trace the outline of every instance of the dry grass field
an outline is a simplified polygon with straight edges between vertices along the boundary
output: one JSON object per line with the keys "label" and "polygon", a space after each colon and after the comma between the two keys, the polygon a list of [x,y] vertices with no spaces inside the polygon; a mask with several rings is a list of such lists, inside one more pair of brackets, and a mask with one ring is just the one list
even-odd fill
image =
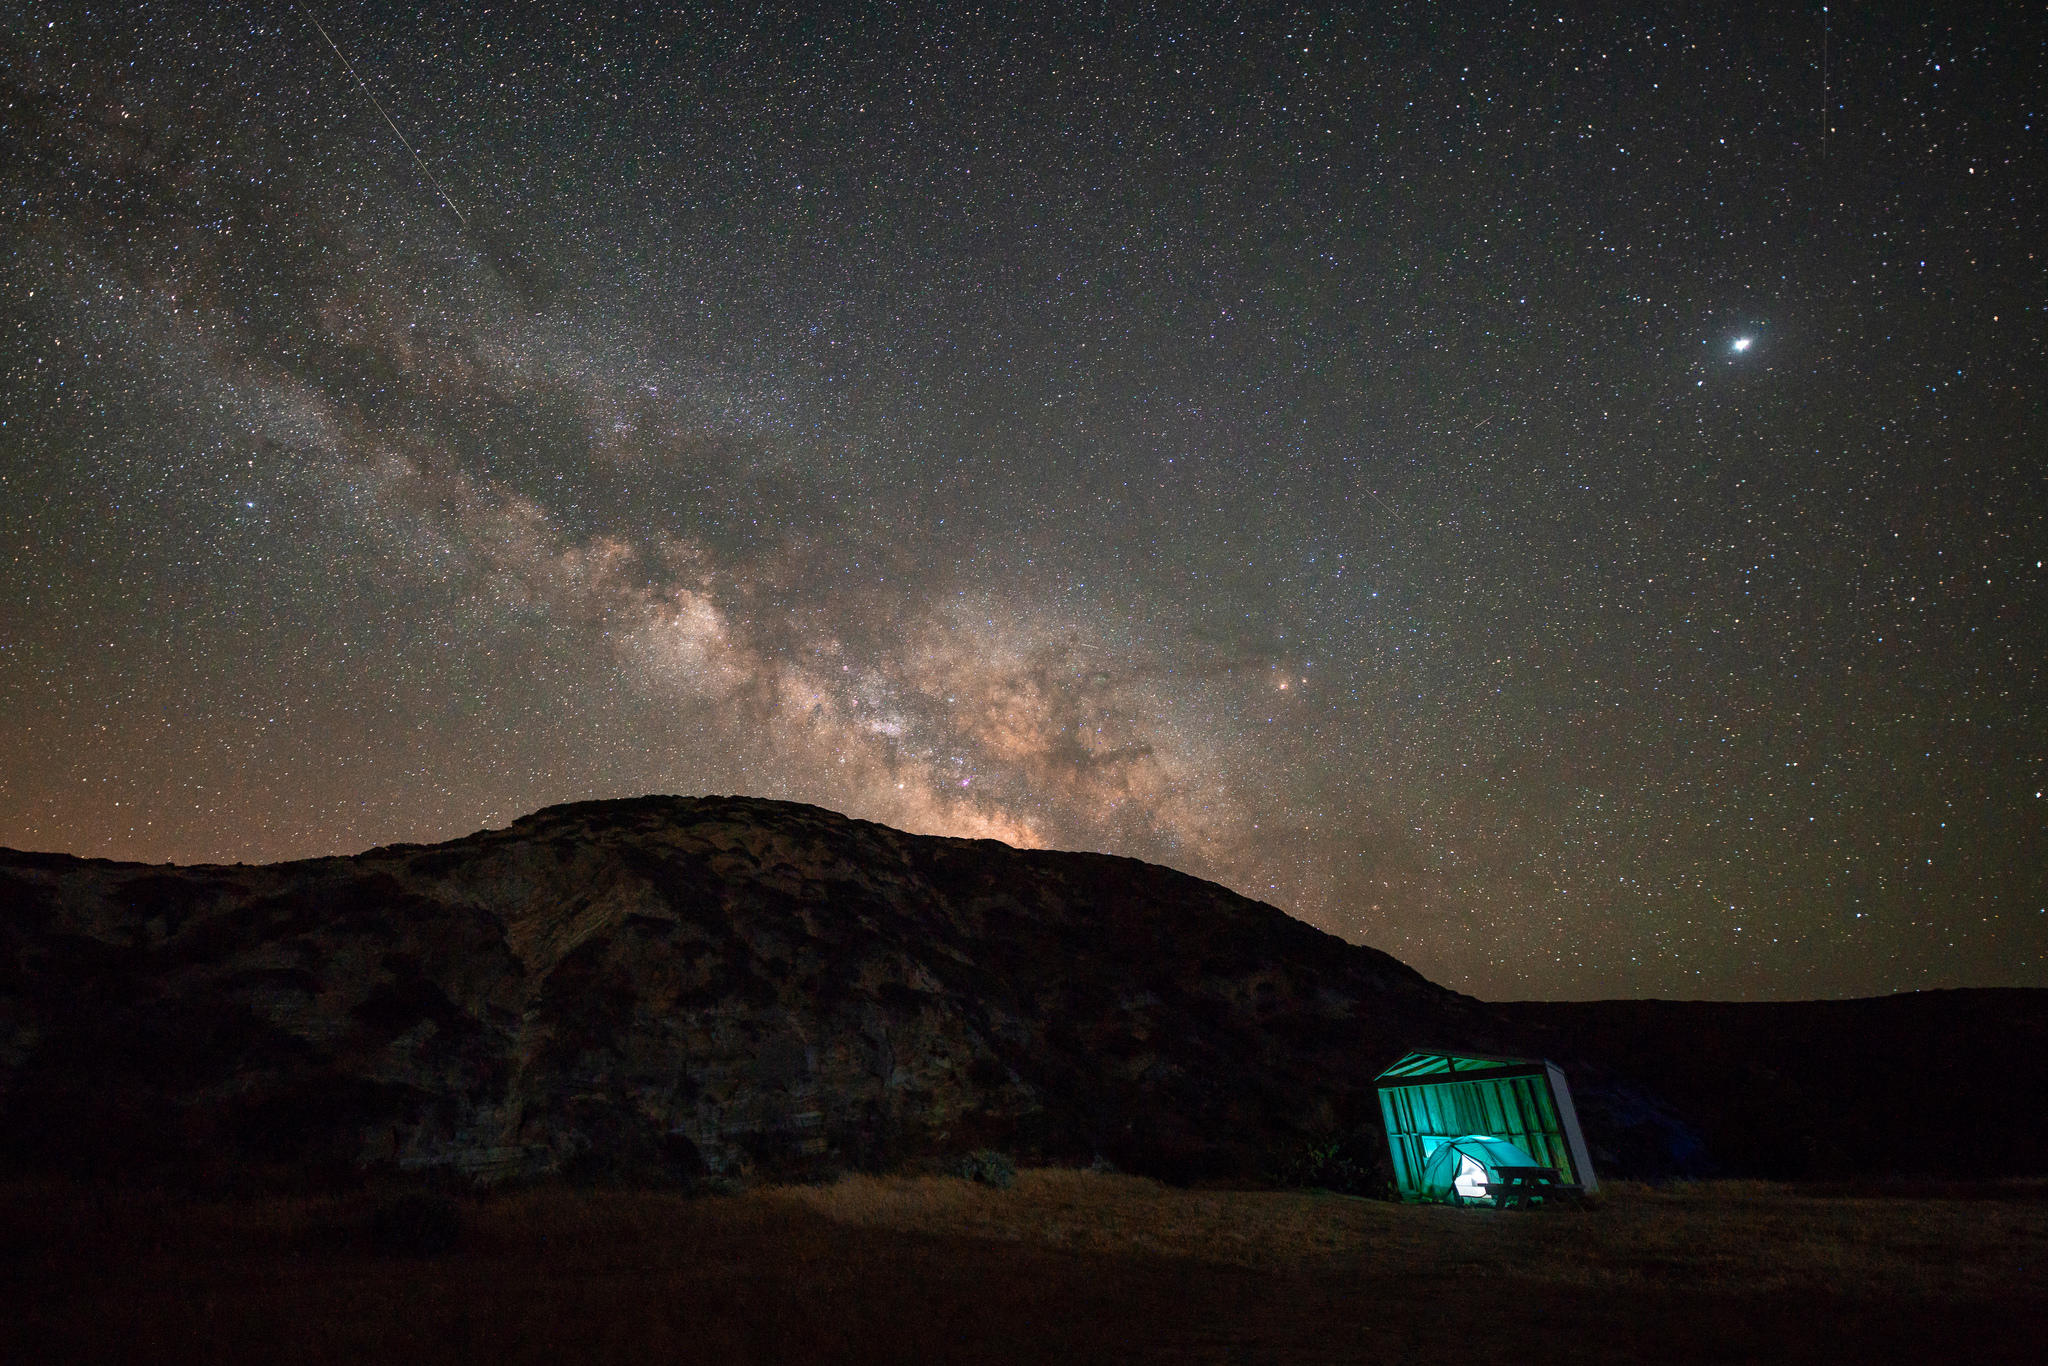
{"label": "dry grass field", "polygon": [[455,1246],[435,1257],[380,1252],[371,1235],[374,1195],[205,1201],[35,1186],[0,1191],[0,1356],[23,1361],[527,1362],[1090,1361],[1299,1362],[2037,1361],[2048,1304],[2048,1191],[2035,1184],[1876,1197],[1739,1183],[1608,1188],[1593,1208],[1505,1212],[1406,1207],[1307,1193],[1175,1190],[1139,1178],[1036,1169],[1002,1192],[951,1178],[848,1178],[832,1186],[769,1188],[721,1198],[544,1189],[465,1199]]}

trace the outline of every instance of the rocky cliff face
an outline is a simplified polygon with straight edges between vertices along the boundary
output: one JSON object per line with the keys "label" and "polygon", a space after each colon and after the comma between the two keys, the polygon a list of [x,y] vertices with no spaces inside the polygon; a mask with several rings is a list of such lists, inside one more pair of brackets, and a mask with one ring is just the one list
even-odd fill
{"label": "rocky cliff face", "polygon": [[651,798],[558,807],[456,842],[265,867],[154,867],[0,852],[0,1144],[12,1163],[156,1177],[284,1164],[297,1171],[438,1170],[485,1182],[579,1172],[632,1180],[819,1173],[990,1146],[1029,1160],[1108,1161],[1168,1177],[1251,1176],[1312,1136],[1375,1122],[1374,1073],[1419,1039],[1496,1049],[1505,1043],[1496,1015],[1373,950],[1352,946],[1210,883],[1125,859],[909,835],[814,808],[738,798]]}

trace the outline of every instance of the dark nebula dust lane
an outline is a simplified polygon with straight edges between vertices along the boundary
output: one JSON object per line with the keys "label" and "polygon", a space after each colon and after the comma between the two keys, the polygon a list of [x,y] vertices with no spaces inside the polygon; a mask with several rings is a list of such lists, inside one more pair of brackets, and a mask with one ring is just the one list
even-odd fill
{"label": "dark nebula dust lane", "polygon": [[0,26],[0,845],[153,861],[263,861],[450,837],[561,801],[656,792],[737,792],[811,802],[911,830],[1130,854],[1218,880],[1481,996],[1831,996],[1945,985],[2048,985],[2044,370],[2043,19],[2022,6],[1870,7],[1831,16],[1824,104],[1819,7],[1721,14],[1408,4],[1373,12],[1112,5],[1013,10],[330,5],[283,6],[24,4]]}

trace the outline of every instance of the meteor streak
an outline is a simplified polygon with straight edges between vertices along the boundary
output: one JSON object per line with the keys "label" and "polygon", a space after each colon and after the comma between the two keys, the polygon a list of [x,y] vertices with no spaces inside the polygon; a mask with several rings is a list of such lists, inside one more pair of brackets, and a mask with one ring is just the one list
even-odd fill
{"label": "meteor streak", "polygon": [[419,170],[428,179],[457,218],[459,223],[466,228],[466,218],[455,204],[443,185],[431,172],[375,95],[316,17],[308,12],[307,17],[378,112],[411,156]]}

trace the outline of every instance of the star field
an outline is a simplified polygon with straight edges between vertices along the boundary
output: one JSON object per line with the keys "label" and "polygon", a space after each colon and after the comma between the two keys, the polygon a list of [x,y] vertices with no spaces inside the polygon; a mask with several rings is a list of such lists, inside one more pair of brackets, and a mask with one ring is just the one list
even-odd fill
{"label": "star field", "polygon": [[1611,13],[1502,3],[1281,10],[1095,4],[1021,10],[331,6],[317,12],[363,85],[293,7],[22,5],[0,32],[0,845],[147,860],[272,860],[450,837],[556,802],[650,792],[738,792],[812,802],[913,830],[1125,853],[1214,878],[1481,996],[1832,996],[1958,985],[2048,985],[2048,620],[2042,19],[2024,8],[1881,6],[1828,15],[1824,98],[1821,11]]}

